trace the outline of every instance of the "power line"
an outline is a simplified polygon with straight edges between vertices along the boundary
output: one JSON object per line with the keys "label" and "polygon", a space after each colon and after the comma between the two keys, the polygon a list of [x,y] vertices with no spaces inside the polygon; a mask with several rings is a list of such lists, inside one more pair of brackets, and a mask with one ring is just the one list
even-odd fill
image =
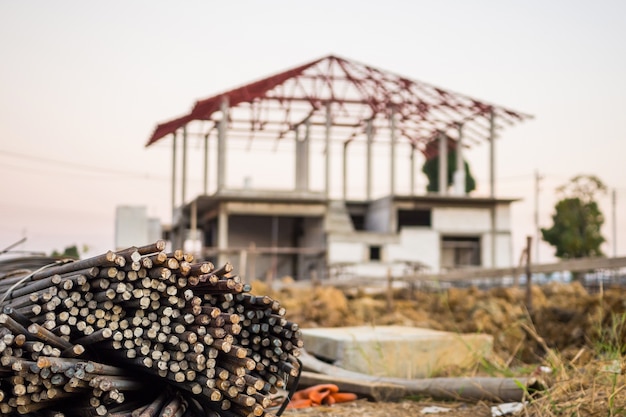
{"label": "power line", "polygon": [[[29,155],[5,150],[0,150],[0,155],[36,162],[41,162],[49,164],[61,166],[63,168],[75,169],[87,172],[128,177],[128,176],[141,177],[147,179],[165,180],[169,178],[165,176],[160,177],[147,173],[143,173],[132,171],[120,170],[89,165],[41,157],[33,155]],[[32,173],[33,169],[13,165],[14,168],[26,170]]]}

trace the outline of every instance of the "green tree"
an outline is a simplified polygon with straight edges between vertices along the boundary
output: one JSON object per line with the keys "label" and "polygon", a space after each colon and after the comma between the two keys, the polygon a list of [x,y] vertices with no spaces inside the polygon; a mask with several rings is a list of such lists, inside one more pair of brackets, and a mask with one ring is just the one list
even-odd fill
{"label": "green tree", "polygon": [[55,250],[52,252],[51,256],[56,257],[67,257],[77,259],[81,258],[80,257],[78,249],[79,248],[75,245],[71,246],[69,246],[65,248],[65,249],[62,253]]}
{"label": "green tree", "polygon": [[[439,155],[436,156],[425,161],[421,171],[427,176],[428,180],[427,191],[432,192],[439,192]],[[454,173],[456,170],[456,151],[452,149],[448,151],[447,164],[447,176],[448,186],[453,184]],[[464,161],[465,173],[465,191],[468,193],[472,191],[476,188],[475,180],[472,175],[467,161]]]}
{"label": "green tree", "polygon": [[564,259],[597,256],[603,256],[600,246],[606,241],[601,232],[601,228],[604,222],[604,217],[595,200],[597,195],[605,193],[607,188],[599,178],[589,175],[580,175],[573,178],[568,183],[556,189],[562,198],[555,204],[555,212],[552,217],[553,225],[550,229],[545,228],[541,229],[543,240],[555,247],[557,257]]}

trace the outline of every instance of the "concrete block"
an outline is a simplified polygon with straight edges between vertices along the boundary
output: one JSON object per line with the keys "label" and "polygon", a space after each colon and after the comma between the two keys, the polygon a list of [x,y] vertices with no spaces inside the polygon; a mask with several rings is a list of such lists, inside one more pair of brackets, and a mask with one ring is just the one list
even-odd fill
{"label": "concrete block", "polygon": [[342,368],[371,375],[406,378],[420,378],[433,376],[449,367],[468,368],[476,364],[479,359],[491,351],[493,346],[493,337],[485,334],[461,334],[418,328],[399,326],[360,326],[356,327],[302,329],[305,349],[310,353],[323,359],[329,360]]}

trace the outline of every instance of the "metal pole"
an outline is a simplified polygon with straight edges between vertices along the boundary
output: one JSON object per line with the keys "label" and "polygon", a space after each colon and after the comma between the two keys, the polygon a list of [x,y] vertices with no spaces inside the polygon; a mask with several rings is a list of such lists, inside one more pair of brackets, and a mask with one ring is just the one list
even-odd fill
{"label": "metal pole", "polygon": [[613,257],[617,257],[617,226],[616,203],[616,191],[614,188],[612,191],[612,235]]}
{"label": "metal pole", "polygon": [[541,233],[540,235],[539,218],[539,202],[540,182],[542,178],[538,171],[536,169],[535,174],[535,196],[534,219],[536,235],[535,251],[536,249],[535,259],[535,263],[539,263],[539,258],[540,239]]}

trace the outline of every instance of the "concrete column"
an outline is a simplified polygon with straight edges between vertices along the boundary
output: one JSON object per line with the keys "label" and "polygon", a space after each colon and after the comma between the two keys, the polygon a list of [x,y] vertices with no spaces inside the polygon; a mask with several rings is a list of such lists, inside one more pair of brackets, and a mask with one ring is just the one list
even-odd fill
{"label": "concrete column", "polygon": [[222,203],[219,208],[218,214],[217,235],[217,244],[219,252],[218,255],[218,265],[222,265],[226,262],[228,257],[225,251],[228,247],[228,213],[225,204]]}
{"label": "concrete column", "polygon": [[390,195],[395,195],[395,185],[396,175],[395,171],[396,157],[396,144],[397,140],[396,133],[396,112],[394,107],[391,111],[390,128]]}
{"label": "concrete column", "polygon": [[[490,182],[490,197],[495,199],[495,125],[495,113],[493,107],[490,112],[490,123],[489,152],[490,168],[489,172]],[[496,204],[494,202],[490,212],[491,220],[491,229],[490,231],[492,243],[491,250],[491,266],[496,267],[496,214]]]}
{"label": "concrete column", "polygon": [[223,190],[225,188],[226,180],[226,144],[229,106],[228,100],[225,96],[222,101],[220,109],[222,114],[222,118],[218,125],[218,135],[217,158],[217,186],[218,192]]}
{"label": "concrete column", "polygon": [[410,193],[408,193],[412,196],[415,195],[415,155],[416,147],[413,145],[411,145],[410,162]]}
{"label": "concrete column", "polygon": [[297,126],[295,132],[295,169],[296,181],[295,188],[299,191],[307,191],[309,188],[309,150],[308,125],[304,138],[300,138],[300,126]]}
{"label": "concrete column", "polygon": [[331,156],[330,147],[331,149],[331,129],[332,125],[331,102],[329,101],[326,106],[326,120],[325,141],[326,153],[325,164],[325,195],[328,200],[330,197],[330,178]]}
{"label": "concrete column", "polygon": [[347,176],[348,178],[347,171],[347,151],[349,143],[348,141],[345,141],[343,145],[342,171],[342,192],[343,202],[347,201]]}
{"label": "concrete column", "polygon": [[175,222],[176,202],[176,163],[177,159],[176,156],[177,148],[176,144],[177,140],[177,135],[174,131],[173,136],[172,145],[173,143],[172,152],[172,196],[171,194],[172,202],[171,200],[172,206],[172,232],[173,230],[174,222]]}
{"label": "concrete column", "polygon": [[373,132],[373,120],[371,119],[367,121],[366,132],[367,141],[366,148],[366,198],[369,202],[372,198],[372,158]]}
{"label": "concrete column", "polygon": [[466,180],[465,169],[463,155],[463,134],[462,129],[463,125],[459,124],[458,129],[458,138],[456,146],[456,169],[454,175],[454,194],[458,196],[465,196],[466,194],[465,184]]}
{"label": "concrete column", "polygon": [[195,199],[191,202],[190,213],[191,211],[190,218],[191,239],[196,239],[197,227],[197,199]]}
{"label": "concrete column", "polygon": [[490,114],[490,124],[489,147],[489,164],[490,192],[490,196],[495,199],[495,140],[496,136],[495,131],[495,113],[492,107]]}
{"label": "concrete column", "polygon": [[202,252],[202,246],[197,244],[201,241],[200,240],[198,235],[197,216],[198,218],[197,209],[197,198],[191,202],[190,213],[190,234],[189,238],[191,238],[194,257],[200,257]]}
{"label": "concrete column", "polygon": [[209,177],[208,179],[209,153],[209,134],[207,133],[204,137],[204,164],[203,187],[203,191],[204,195],[208,195],[208,183]]}
{"label": "concrete column", "polygon": [[186,199],[187,165],[187,125],[183,126],[182,143],[182,173],[181,196],[181,205],[184,206]]}
{"label": "concrete column", "polygon": [[439,195],[447,195],[448,181],[448,177],[447,173],[448,169],[447,165],[448,155],[447,137],[444,133],[440,132],[439,135]]}

